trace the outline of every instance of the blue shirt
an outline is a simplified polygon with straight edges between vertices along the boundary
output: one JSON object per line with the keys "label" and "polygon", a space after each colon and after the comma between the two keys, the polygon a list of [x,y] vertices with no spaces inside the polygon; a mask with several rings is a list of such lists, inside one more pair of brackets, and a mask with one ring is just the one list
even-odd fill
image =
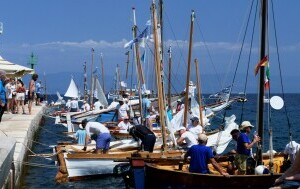
{"label": "blue shirt", "polygon": [[145,118],[149,118],[150,116],[150,111],[147,110],[150,108],[151,101],[147,98],[143,98],[142,100],[142,104],[143,116]]}
{"label": "blue shirt", "polygon": [[208,147],[204,145],[199,144],[197,145],[193,145],[187,152],[187,156],[189,156],[191,157],[189,170],[190,172],[207,174],[209,173],[208,164],[210,160],[210,159],[214,157],[212,152],[211,148]]}
{"label": "blue shirt", "polygon": [[85,130],[80,129],[78,130],[77,130],[75,135],[78,141],[78,144],[80,144],[84,145],[85,144],[86,132]]}
{"label": "blue shirt", "polygon": [[170,108],[167,112],[167,115],[170,122],[173,118],[172,111]]}
{"label": "blue shirt", "polygon": [[240,136],[238,137],[237,144],[237,153],[239,154],[243,154],[249,156],[250,156],[250,149],[246,149],[244,145],[244,143],[246,143],[250,144],[251,142],[246,134],[247,133],[240,133]]}
{"label": "blue shirt", "polygon": [[36,93],[37,93],[41,94],[42,92],[42,88],[40,83],[38,81],[36,84]]}
{"label": "blue shirt", "polygon": [[6,103],[6,91],[4,85],[3,87],[3,83],[0,79],[0,98],[2,102],[2,103]]}

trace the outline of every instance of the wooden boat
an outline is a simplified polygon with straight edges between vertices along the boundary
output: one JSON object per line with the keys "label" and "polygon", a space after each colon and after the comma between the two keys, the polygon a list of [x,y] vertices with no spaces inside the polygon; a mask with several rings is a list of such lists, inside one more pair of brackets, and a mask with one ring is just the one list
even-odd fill
{"label": "wooden boat", "polygon": [[[219,175],[217,171],[213,170],[210,164],[210,174],[189,173],[187,164],[183,164],[163,165],[165,164],[160,162],[152,163],[145,163],[145,173],[146,177],[144,177],[145,181],[145,188],[211,188],[270,188],[274,183],[275,179],[282,175],[283,170],[281,169],[284,159],[283,154],[279,153],[273,154],[274,153],[263,154],[261,148],[258,148],[255,158],[257,164],[253,165],[260,165],[264,171],[265,169],[263,165],[269,166],[270,173],[262,173],[239,175],[234,174],[227,177]],[[258,103],[258,136],[262,137],[260,145],[263,145],[263,113],[264,109],[263,105],[264,101],[264,74],[265,72],[264,67],[261,67],[260,74],[260,83]],[[267,0],[261,0],[261,18],[262,26],[260,59],[263,60],[265,56],[265,52],[267,14]],[[216,160],[225,170],[230,163],[229,159]],[[272,143],[272,139],[270,139],[270,143]],[[142,178],[134,178],[138,180]]]}

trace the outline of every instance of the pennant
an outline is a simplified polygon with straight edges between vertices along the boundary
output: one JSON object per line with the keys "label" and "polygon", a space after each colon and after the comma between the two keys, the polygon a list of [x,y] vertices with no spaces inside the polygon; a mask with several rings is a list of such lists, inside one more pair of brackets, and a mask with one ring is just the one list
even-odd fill
{"label": "pennant", "polygon": [[270,73],[269,64],[268,64],[266,69],[265,82],[264,84],[265,90],[269,90],[270,88]]}
{"label": "pennant", "polygon": [[266,56],[256,65],[255,70],[255,74],[256,76],[258,72],[260,68],[260,67],[265,66],[268,64],[268,56]]}
{"label": "pennant", "polygon": [[128,48],[128,47],[132,48],[132,45],[137,42],[143,42],[143,39],[147,37],[148,35],[148,27],[146,27],[143,31],[143,32],[139,34],[139,36],[125,44],[124,47],[124,48]]}

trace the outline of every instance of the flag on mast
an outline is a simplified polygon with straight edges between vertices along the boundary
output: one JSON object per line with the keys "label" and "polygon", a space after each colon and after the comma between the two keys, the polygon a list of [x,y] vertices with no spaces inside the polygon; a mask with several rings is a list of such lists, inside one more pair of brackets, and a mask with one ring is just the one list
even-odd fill
{"label": "flag on mast", "polygon": [[255,74],[256,76],[258,72],[260,68],[260,67],[268,65],[268,56],[266,56],[256,65],[255,70]]}

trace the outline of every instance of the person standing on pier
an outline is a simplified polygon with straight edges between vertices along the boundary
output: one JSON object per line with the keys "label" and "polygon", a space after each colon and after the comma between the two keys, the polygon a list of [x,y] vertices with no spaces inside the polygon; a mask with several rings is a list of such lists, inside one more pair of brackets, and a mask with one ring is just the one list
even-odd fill
{"label": "person standing on pier", "polygon": [[1,122],[3,114],[5,110],[6,102],[6,97],[5,84],[6,76],[6,72],[2,70],[0,70],[0,122]]}
{"label": "person standing on pier", "polygon": [[38,78],[38,74],[34,74],[33,73],[32,78],[29,83],[28,97],[29,103],[28,101],[28,106],[29,114],[31,114],[32,106],[33,100],[34,102],[35,94],[36,87],[35,83]]}

